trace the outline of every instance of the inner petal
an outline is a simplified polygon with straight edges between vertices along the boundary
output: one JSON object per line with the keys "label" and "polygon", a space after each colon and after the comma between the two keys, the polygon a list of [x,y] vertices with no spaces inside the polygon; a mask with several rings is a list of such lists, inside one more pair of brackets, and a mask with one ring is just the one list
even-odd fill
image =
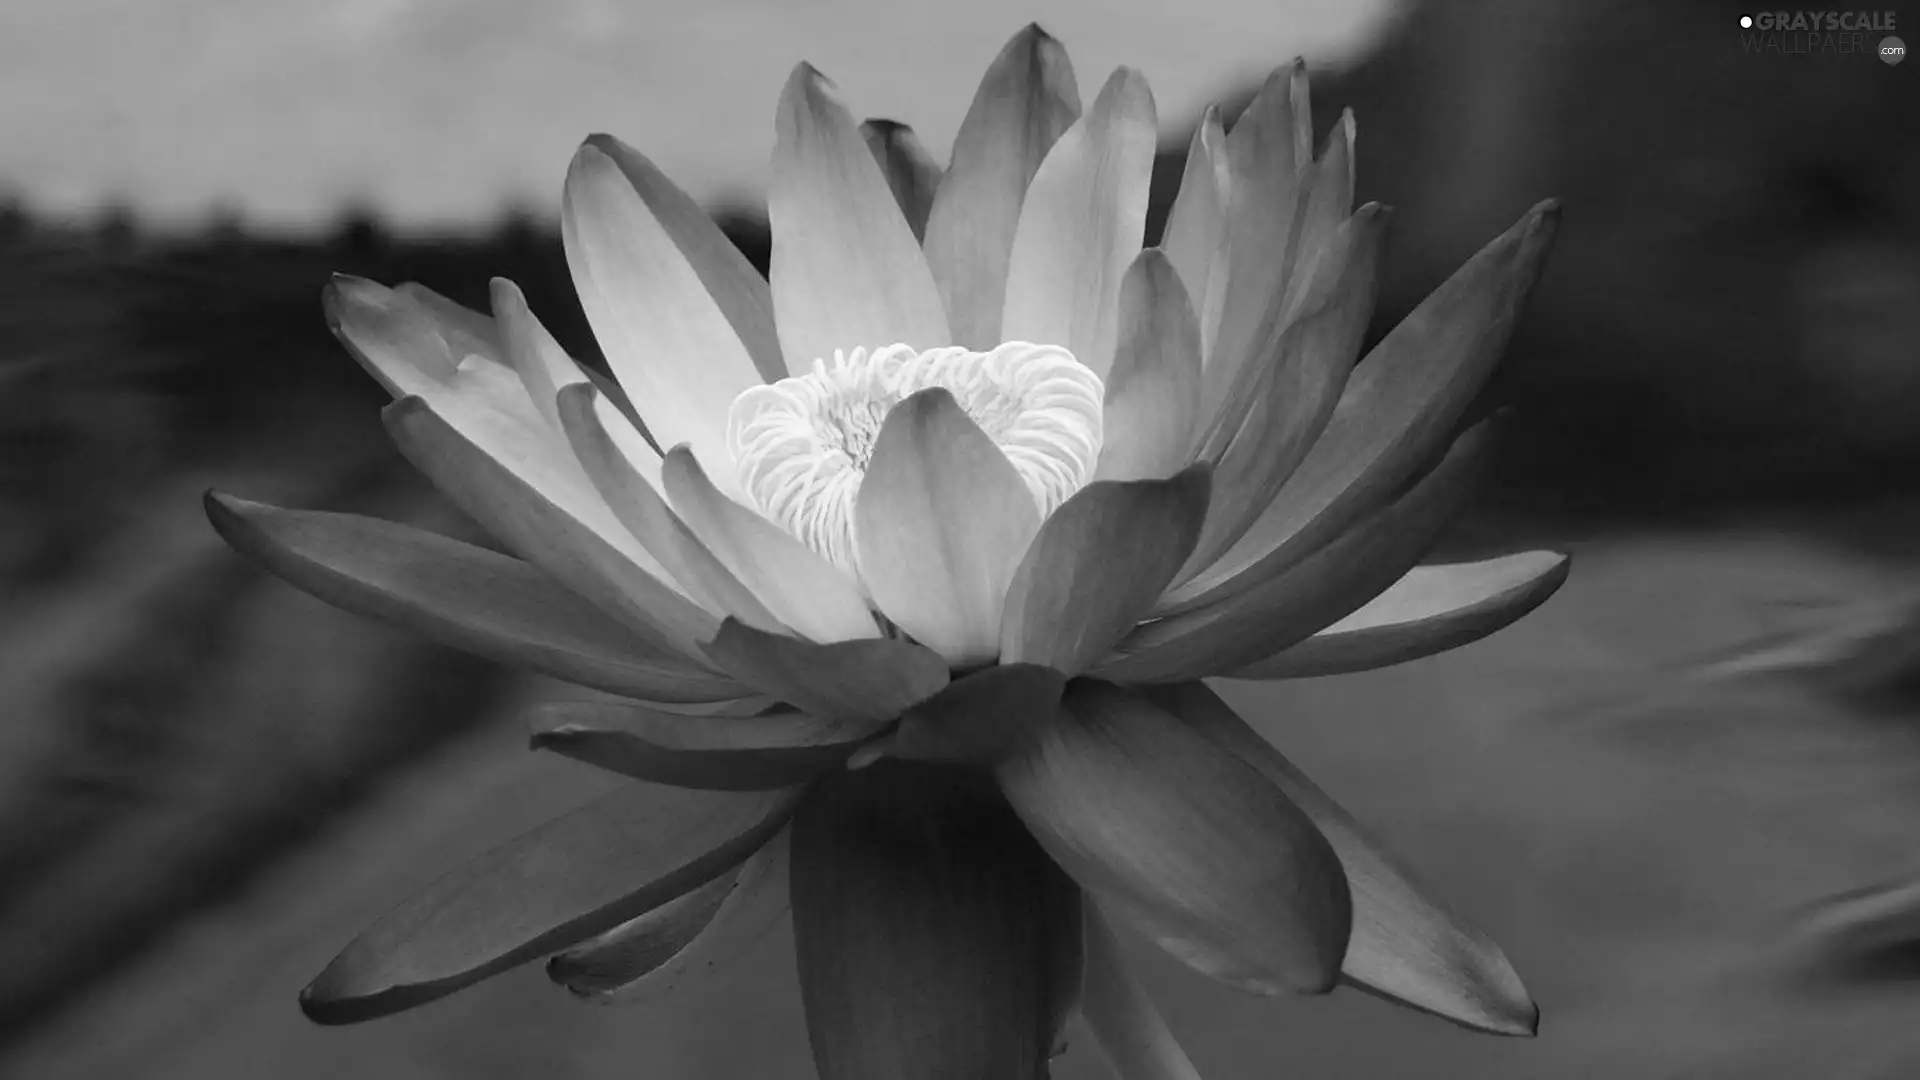
{"label": "inner petal", "polygon": [[918,351],[902,343],[878,349],[836,350],[831,360],[818,359],[808,373],[744,390],[730,408],[727,437],[742,490],[753,507],[842,568],[857,574],[852,512],[877,437],[889,411],[906,396],[931,387],[944,387],[1008,458],[1032,494],[1043,519],[1092,477],[1101,445],[1104,387],[1099,377],[1059,346],[1007,342],[986,353],[955,346]]}

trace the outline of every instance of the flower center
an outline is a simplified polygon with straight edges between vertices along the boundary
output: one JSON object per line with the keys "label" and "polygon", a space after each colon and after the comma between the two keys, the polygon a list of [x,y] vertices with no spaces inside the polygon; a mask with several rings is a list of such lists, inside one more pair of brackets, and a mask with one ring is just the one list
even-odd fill
{"label": "flower center", "polygon": [[1032,493],[1043,519],[1091,478],[1101,445],[1104,389],[1100,378],[1061,347],[1009,341],[984,354],[953,346],[919,352],[902,343],[875,350],[836,351],[831,361],[816,360],[810,372],[746,390],[732,403],[727,437],[742,488],[757,510],[842,568],[857,575],[853,509],[879,433],[889,411],[906,396],[931,387],[943,387],[1007,457]]}

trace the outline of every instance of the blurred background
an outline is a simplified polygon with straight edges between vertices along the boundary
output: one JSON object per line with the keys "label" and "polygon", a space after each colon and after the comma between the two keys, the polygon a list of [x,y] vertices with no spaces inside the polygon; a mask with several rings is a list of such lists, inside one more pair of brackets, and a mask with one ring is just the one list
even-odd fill
{"label": "blurred background", "polygon": [[[1233,0],[928,4],[505,0],[0,1],[0,1077],[808,1077],[789,944],[777,935],[740,969],[648,1013],[578,1007],[531,967],[405,1017],[322,1030],[299,1017],[294,994],[363,924],[440,871],[575,802],[605,780],[526,752],[513,707],[550,688],[340,614],[253,571],[212,536],[198,498],[208,486],[283,504],[353,510],[475,536],[388,447],[377,417],[384,395],[330,339],[317,300],[330,272],[420,282],[482,310],[490,276],[511,276],[573,354],[598,362],[556,238],[559,179],[579,138],[606,129],[639,146],[710,208],[764,268],[761,184],[779,84],[803,57],[828,72],[856,113],[909,122],[942,158],[985,64],[1018,26],[1035,19],[1068,45],[1086,96],[1122,61],[1152,79],[1164,132],[1150,237],[1164,218],[1192,126],[1208,100],[1236,115],[1268,69],[1304,53],[1322,132],[1350,105],[1359,117],[1359,196],[1396,207],[1377,334],[1540,197],[1565,200],[1563,234],[1494,388],[1514,409],[1497,475],[1449,547],[1553,543],[1577,553],[1569,586],[1522,626],[1455,653],[1364,676],[1226,686],[1232,700],[1505,947],[1545,1010],[1538,1040],[1479,1037],[1351,993],[1313,1001],[1247,1000],[1140,953],[1152,987],[1206,1077],[1901,1077],[1920,1068],[1920,519],[1920,63],[1760,48],[1732,3],[1649,0]],[[1060,1078],[1105,1075],[1084,1034],[1074,1032]],[[1920,38],[1920,9],[1884,3],[1908,39]]]}

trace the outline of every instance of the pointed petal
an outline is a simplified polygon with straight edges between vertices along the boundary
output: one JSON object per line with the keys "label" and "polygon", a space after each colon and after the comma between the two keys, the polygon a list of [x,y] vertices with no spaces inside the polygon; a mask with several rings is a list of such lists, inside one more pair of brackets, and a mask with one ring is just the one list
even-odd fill
{"label": "pointed petal", "polygon": [[408,526],[353,515],[283,509],[209,491],[206,510],[216,530],[235,549],[302,590],[352,613],[399,625],[441,643],[505,663],[617,694],[680,701],[717,701],[748,694],[745,686],[648,644],[528,563]]}
{"label": "pointed petal", "polygon": [[1462,922],[1424,892],[1407,870],[1351,817],[1204,684],[1197,682],[1147,689],[1148,696],[1188,725],[1261,772],[1310,816],[1338,854],[1353,889],[1353,931],[1343,968],[1347,977],[1368,988],[1474,1028],[1499,1034],[1532,1035],[1538,1024],[1538,1010],[1498,945]]}
{"label": "pointed petal", "polygon": [[602,1004],[638,1004],[662,1000],[685,987],[722,974],[772,930],[788,912],[789,831],[783,830],[735,870],[686,895],[552,958],[546,967],[549,977],[583,999]]}
{"label": "pointed petal", "polygon": [[796,957],[815,1064],[822,1080],[933,1080],[946,1077],[1031,1077],[1042,1075],[1054,1043],[1062,993],[1077,988],[1081,937],[1079,892],[1028,836],[983,778],[959,770],[892,762],[838,776],[816,787],[793,819],[791,883]]}
{"label": "pointed petal", "polygon": [[[1309,163],[1311,138],[1304,65],[1299,61],[1273,72],[1229,133],[1226,148],[1232,178],[1225,227],[1228,242],[1228,270],[1218,334],[1209,355],[1201,402],[1202,423],[1219,412],[1245,365],[1252,363],[1279,316],[1294,250],[1295,228],[1304,170]],[[1307,127],[1308,151],[1299,150],[1303,116]]]}
{"label": "pointed petal", "polygon": [[887,755],[912,760],[978,764],[998,761],[1018,740],[1056,714],[1067,677],[1054,669],[1034,664],[1004,662],[959,678],[903,715],[897,732],[886,744]]}
{"label": "pointed petal", "polygon": [[1122,67],[1114,71],[1087,114],[1065,132],[1048,153],[1028,188],[1011,250],[1001,331],[1003,339],[1065,346],[1082,363],[1104,379],[1111,367],[1118,333],[1118,299],[1124,272],[1141,250],[1152,162],[1157,138],[1155,105],[1146,81],[1138,72]]}
{"label": "pointed petal", "polygon": [[1031,180],[1054,143],[1081,114],[1078,85],[1064,47],[1032,23],[1013,37],[990,65],[956,136],[950,167],[934,199],[925,234],[925,254],[947,311],[953,343],[978,351],[988,350],[1005,340],[1000,332],[1009,261],[1022,204]]}
{"label": "pointed petal", "polygon": [[881,632],[853,582],[836,567],[776,525],[727,497],[711,483],[687,447],[677,447],[666,456],[663,477],[667,496],[698,539],[759,599],[773,616],[807,639],[825,643],[875,637]]}
{"label": "pointed petal", "polygon": [[877,348],[904,342],[922,350],[950,343],[947,321],[930,271],[913,234],[846,108],[835,99],[824,76],[804,62],[794,68],[779,103],[768,207],[772,232],[771,277],[778,332],[789,372],[802,373],[817,359],[831,359],[836,349]]}
{"label": "pointed petal", "polygon": [[[1123,898],[1155,913],[1171,929],[1239,962],[1237,971],[1201,970],[1256,992],[1325,992],[1333,987],[1346,946],[1350,916],[1347,883],[1332,849],[1303,813],[1254,769],[1183,726],[1135,692],[1091,680],[1070,684],[1061,714],[996,770],[1003,792],[1044,847],[1083,887]],[[1180,958],[1194,965],[1202,957],[1189,953]]]}
{"label": "pointed petal", "polygon": [[1119,331],[1114,364],[1106,381],[1102,442],[1095,478],[1103,480],[1157,479],[1171,476],[1187,464],[1197,415],[1201,370],[1201,342],[1189,296],[1169,258],[1157,249],[1146,249],[1134,260],[1123,280],[1119,303]]}
{"label": "pointed petal", "polygon": [[1355,369],[1325,429],[1303,461],[1256,523],[1215,563],[1179,589],[1175,599],[1200,599],[1247,587],[1284,569],[1376,508],[1434,456],[1496,366],[1525,296],[1541,269],[1558,220],[1558,205],[1548,200],[1473,257],[1375,346]]}
{"label": "pointed petal", "polygon": [[731,869],[785,825],[797,798],[794,792],[715,793],[632,783],[499,847],[442,876],[366,929],[302,992],[301,1007],[312,1020],[328,1024],[360,1022],[423,1004],[517,965],[596,935],[684,894]]}
{"label": "pointed petal", "polygon": [[1081,1011],[1120,1080],[1201,1080],[1147,994],[1127,969],[1117,937],[1090,899],[1085,909],[1085,984]]}
{"label": "pointed petal", "polygon": [[[392,289],[352,275],[335,274],[321,295],[328,326],[363,367],[395,398],[411,395],[443,399],[458,394],[478,398],[489,407],[506,411],[531,404],[499,360],[498,350],[490,338],[484,342],[471,333],[472,326],[450,320],[419,297],[428,290],[403,287]],[[482,361],[461,369],[465,355],[479,355]],[[466,350],[486,345],[484,353]],[[442,297],[439,302],[458,307]]]}
{"label": "pointed petal", "polygon": [[1570,570],[1568,555],[1547,551],[1531,551],[1479,562],[1417,567],[1363,607],[1312,636],[1265,659],[1228,673],[1228,678],[1277,679],[1341,674],[1396,664],[1456,648],[1497,632],[1539,606],[1558,589]]}
{"label": "pointed petal", "polygon": [[491,283],[491,298],[505,359],[520,377],[529,397],[544,419],[557,431],[562,430],[554,400],[561,388],[579,384],[591,385],[583,369],[571,358],[533,314],[518,286],[506,279],[495,277]]}
{"label": "pointed petal", "polygon": [[1018,563],[1039,527],[1039,509],[1009,459],[962,410],[948,390],[935,388],[915,393],[892,408],[878,436],[855,505],[855,539],[861,575],[881,612],[916,639],[958,666],[991,660],[998,651],[1002,604]]}
{"label": "pointed petal", "polygon": [[1225,422],[1202,452],[1202,459],[1216,461],[1216,498],[1204,532],[1192,556],[1187,574],[1209,565],[1253,524],[1309,451],[1330,418],[1359,353],[1374,307],[1379,256],[1387,215],[1377,204],[1370,204],[1343,226],[1299,315],[1288,321],[1242,374],[1251,376],[1220,412]]}
{"label": "pointed petal", "polygon": [[723,791],[773,790],[801,784],[826,771],[840,766],[882,726],[874,721],[827,719],[791,712],[745,717],[704,717],[675,714],[620,702],[553,702],[536,707],[530,715],[531,746],[641,780],[681,787]]}
{"label": "pointed petal", "polygon": [[578,150],[567,173],[562,222],[567,259],[583,307],[613,371],[661,447],[687,443],[706,465],[731,473],[724,428],[729,407],[740,391],[763,382],[747,349],[700,276],[647,201],[600,143],[589,141]]}
{"label": "pointed petal", "polygon": [[[405,456],[462,509],[506,545],[665,650],[693,655],[692,643],[712,632],[719,620],[664,581],[665,571],[619,524],[569,453],[526,434],[524,427],[486,416],[470,417],[468,427],[481,437],[472,441],[423,399],[408,397],[382,411],[390,434]],[[486,452],[489,444],[515,456],[503,461]]]}
{"label": "pointed petal", "polygon": [[916,240],[923,238],[930,209],[943,173],[908,125],[885,119],[869,119],[860,125],[860,134],[883,174],[892,193]]}
{"label": "pointed petal", "polygon": [[405,282],[395,287],[393,291],[406,296],[427,312],[456,362],[470,355],[479,355],[501,360],[501,343],[494,321],[484,314],[468,308],[417,282]]}
{"label": "pointed petal", "polygon": [[821,644],[760,632],[731,619],[724,621],[717,636],[703,647],[716,663],[767,694],[820,717],[890,722],[912,705],[938,692],[948,681],[947,665],[939,656],[920,646],[888,637]]}
{"label": "pointed petal", "polygon": [[1321,156],[1310,168],[1305,184],[1294,266],[1288,285],[1290,293],[1301,294],[1311,281],[1317,264],[1326,254],[1338,230],[1353,212],[1354,186],[1354,156],[1357,131],[1352,109],[1346,109],[1329,135]]}
{"label": "pointed petal", "polygon": [[1228,276],[1228,252],[1226,218],[1231,183],[1224,134],[1218,105],[1208,105],[1194,134],[1178,192],[1169,215],[1162,246],[1185,288],[1198,329],[1203,365],[1210,353],[1218,329]]}
{"label": "pointed petal", "polygon": [[755,368],[768,382],[786,376],[775,330],[771,292],[765,278],[705,211],[638,150],[606,134],[590,136],[587,142],[613,161],[620,169],[660,226],[691,266],[753,360]]}
{"label": "pointed petal", "polygon": [[1166,480],[1096,481],[1079,490],[1045,521],[1016,573],[1007,596],[1000,640],[1001,661],[1041,663],[1072,677],[1096,663],[1151,610],[1156,599],[1191,552],[1207,512],[1210,470],[1202,463]]}
{"label": "pointed petal", "polygon": [[733,616],[760,629],[781,633],[788,629],[688,528],[662,498],[656,486],[661,482],[661,459],[624,417],[590,384],[576,383],[561,390],[556,401],[558,417],[580,463],[624,527],[656,557],[686,593],[710,612]]}
{"label": "pointed petal", "polygon": [[1465,433],[1445,458],[1402,497],[1303,560],[1258,585],[1199,607],[1143,624],[1119,644],[1116,657],[1094,670],[1099,677],[1134,683],[1178,682],[1232,671],[1296,643],[1361,607],[1409,570],[1438,537],[1477,483],[1491,454],[1492,433],[1490,420]]}

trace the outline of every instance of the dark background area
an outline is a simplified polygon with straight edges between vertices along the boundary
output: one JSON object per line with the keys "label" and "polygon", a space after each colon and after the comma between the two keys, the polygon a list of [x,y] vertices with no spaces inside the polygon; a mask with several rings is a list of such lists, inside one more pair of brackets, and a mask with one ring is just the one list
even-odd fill
{"label": "dark background area", "polygon": [[[121,211],[87,224],[50,224],[13,205],[0,210],[0,726],[0,1073],[10,1047],[41,1044],[193,921],[215,918],[394,784],[408,784],[493,720],[520,684],[488,666],[341,616],[258,575],[219,545],[200,516],[198,493],[212,484],[271,501],[366,512],[473,535],[385,443],[376,414],[385,397],[334,342],[319,316],[318,291],[333,271],[424,284],[483,311],[489,277],[510,276],[573,354],[598,364],[553,228],[512,218],[480,236],[396,235],[371,215],[351,215],[320,238],[271,238],[219,226],[196,236],[158,236]],[[1875,571],[1848,587],[1874,600],[1913,594],[1920,532],[1920,128],[1920,66],[1853,57],[1746,55],[1726,4],[1487,2],[1417,6],[1370,55],[1345,70],[1314,72],[1315,115],[1323,132],[1347,105],[1359,115],[1359,196],[1395,206],[1377,334],[1540,197],[1564,199],[1565,227],[1494,391],[1514,408],[1495,479],[1461,530],[1475,542],[1545,538],[1612,551],[1652,534],[1793,535]],[[1895,693],[1811,709],[1904,763],[1913,700]],[[1893,617],[1878,662],[1848,677],[1877,692],[1911,683],[1920,648]],[[1725,587],[1789,592],[1806,569],[1783,555]],[[755,209],[724,212],[728,232],[764,270],[768,234]],[[1155,236],[1179,176],[1185,141],[1173,141],[1156,164]],[[1743,642],[1768,627],[1736,604],[1723,627],[1686,644]],[[1695,655],[1649,657],[1606,692],[1631,693]],[[1870,947],[1893,956],[1920,932],[1891,931]],[[1920,816],[1891,828],[1920,855]],[[1861,883],[1808,879],[1809,895]],[[1871,981],[1904,980],[1899,962]]]}

